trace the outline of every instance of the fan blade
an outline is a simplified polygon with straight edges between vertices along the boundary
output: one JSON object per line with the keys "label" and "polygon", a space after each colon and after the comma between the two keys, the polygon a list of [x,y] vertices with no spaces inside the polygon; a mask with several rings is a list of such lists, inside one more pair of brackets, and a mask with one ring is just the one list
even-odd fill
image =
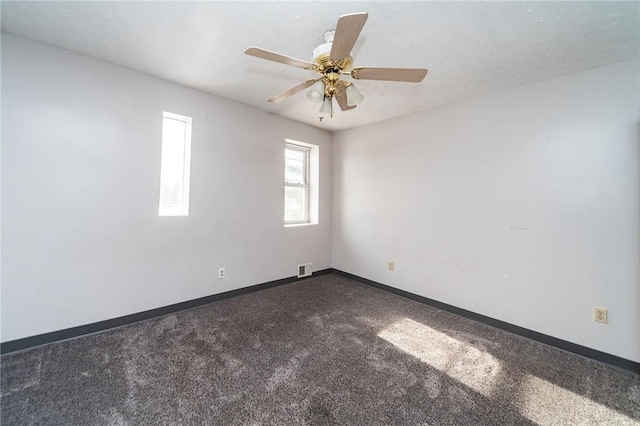
{"label": "fan blade", "polygon": [[249,47],[244,53],[251,56],[272,61],[277,62],[296,67],[309,70],[314,69],[314,64],[309,62],[298,59],[256,47]]}
{"label": "fan blade", "polygon": [[368,13],[364,12],[349,14],[341,16],[338,21],[334,37],[330,54],[330,59],[335,62],[349,56],[354,45],[357,40],[362,29],[368,17]]}
{"label": "fan blade", "polygon": [[304,82],[268,99],[268,102],[274,103],[278,103],[290,96],[299,92],[312,85],[319,79],[312,79]]}
{"label": "fan blade", "polygon": [[385,68],[363,67],[355,68],[351,71],[351,75],[354,79],[375,80],[406,82],[421,82],[425,77],[428,71],[427,69],[395,68]]}
{"label": "fan blade", "polygon": [[344,89],[343,90],[335,95],[336,100],[339,106],[342,111],[347,111],[355,108],[357,106],[348,106],[347,101],[346,93]]}

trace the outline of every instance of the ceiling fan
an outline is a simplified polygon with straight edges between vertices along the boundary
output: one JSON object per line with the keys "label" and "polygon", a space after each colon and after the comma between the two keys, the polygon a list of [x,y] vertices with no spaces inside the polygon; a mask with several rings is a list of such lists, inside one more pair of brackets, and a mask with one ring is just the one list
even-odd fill
{"label": "ceiling fan", "polygon": [[249,47],[244,53],[248,55],[308,70],[313,70],[321,75],[317,78],[308,80],[268,99],[268,102],[277,103],[309,87],[308,98],[316,102],[322,102],[321,113],[327,113],[333,116],[333,108],[332,99],[335,98],[341,110],[346,111],[354,108],[363,98],[352,82],[341,79],[341,76],[347,75],[354,79],[406,82],[420,83],[427,75],[428,69],[397,68],[358,67],[351,69],[352,63],[351,51],[368,17],[366,12],[342,15],[338,20],[336,29],[326,32],[323,37],[325,42],[313,50],[313,62],[298,59],[256,47]]}

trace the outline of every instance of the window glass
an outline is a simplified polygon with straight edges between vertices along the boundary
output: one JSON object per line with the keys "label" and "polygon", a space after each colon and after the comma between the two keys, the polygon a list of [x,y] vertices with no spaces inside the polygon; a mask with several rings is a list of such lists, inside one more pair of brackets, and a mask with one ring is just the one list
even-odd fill
{"label": "window glass", "polygon": [[285,146],[285,184],[284,221],[289,224],[309,222],[309,199],[308,195],[309,187],[309,155],[310,149],[304,146],[287,143]]}
{"label": "window glass", "polygon": [[159,216],[181,216],[188,215],[189,197],[191,118],[165,112],[163,116],[161,164],[160,191]]}

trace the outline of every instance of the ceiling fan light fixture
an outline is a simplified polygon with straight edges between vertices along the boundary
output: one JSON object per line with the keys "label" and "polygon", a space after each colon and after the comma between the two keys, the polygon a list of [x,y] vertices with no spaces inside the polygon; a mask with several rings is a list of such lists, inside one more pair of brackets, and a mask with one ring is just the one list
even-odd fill
{"label": "ceiling fan light fixture", "polygon": [[323,102],[325,89],[324,82],[321,80],[317,80],[312,86],[310,90],[307,94],[307,97],[312,101],[318,103]]}
{"label": "ceiling fan light fixture", "polygon": [[320,113],[334,114],[332,102],[334,96],[341,111],[353,110],[364,98],[352,83],[341,79],[341,75],[349,75],[356,80],[370,80],[420,83],[425,77],[429,70],[420,68],[396,68],[362,67],[352,68],[353,63],[352,52],[368,16],[368,12],[357,12],[340,16],[335,30],[327,31],[323,37],[324,43],[314,49],[312,53],[312,62],[310,62],[253,46],[246,49],[244,54],[314,72],[320,77],[309,79],[267,100],[272,103],[277,103],[310,87],[307,96],[312,102],[321,103]]}
{"label": "ceiling fan light fixture", "polygon": [[347,99],[347,105],[350,106],[355,106],[363,100],[363,95],[356,89],[354,84],[352,83],[346,87],[345,92]]}
{"label": "ceiling fan light fixture", "polygon": [[319,111],[321,113],[329,114],[333,115],[332,97],[325,97],[322,105]]}

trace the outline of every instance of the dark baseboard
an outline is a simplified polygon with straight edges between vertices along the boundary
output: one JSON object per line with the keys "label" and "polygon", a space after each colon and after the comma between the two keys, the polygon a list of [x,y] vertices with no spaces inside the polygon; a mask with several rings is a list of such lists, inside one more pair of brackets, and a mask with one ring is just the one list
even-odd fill
{"label": "dark baseboard", "polygon": [[119,327],[141,321],[173,313],[211,303],[217,301],[250,293],[311,278],[320,275],[331,273],[333,269],[325,269],[318,271],[314,271],[311,276],[302,278],[290,277],[237,289],[183,302],[157,308],[133,314],[66,329],[0,343],[0,354],[5,354],[65,340],[71,339]]}
{"label": "dark baseboard", "polygon": [[537,332],[463,309],[402,290],[345,272],[333,268],[331,272],[379,289],[458,315],[477,322],[483,323],[526,338],[564,350],[585,357],[636,373],[640,375],[640,363],[560,339]]}
{"label": "dark baseboard", "polygon": [[332,273],[346,277],[358,282],[449,312],[517,335],[623,369],[640,374],[640,363],[550,336],[444,303],[367,279],[359,276],[335,269],[331,268],[313,272],[313,276],[302,278],[290,277],[212,295],[129,315],[66,329],[0,343],[0,354],[6,354],[56,342],[75,338],[119,327],[211,303],[217,301],[303,280],[317,276]]}

